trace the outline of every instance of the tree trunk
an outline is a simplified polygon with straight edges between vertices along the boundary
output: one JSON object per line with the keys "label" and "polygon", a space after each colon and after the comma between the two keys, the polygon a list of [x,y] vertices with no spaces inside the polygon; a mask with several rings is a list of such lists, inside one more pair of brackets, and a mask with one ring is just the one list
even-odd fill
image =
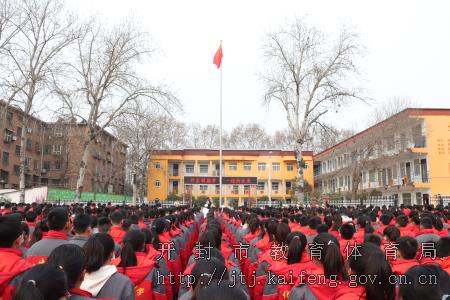
{"label": "tree trunk", "polygon": [[136,205],[138,196],[138,188],[137,183],[136,172],[133,172],[132,191],[132,204],[135,205]]}
{"label": "tree trunk", "polygon": [[82,158],[80,162],[80,166],[79,173],[77,180],[75,194],[75,201],[79,202],[81,198],[81,194],[83,190],[84,180],[87,162],[89,154],[89,150],[90,140],[86,142],[85,142],[83,147]]}
{"label": "tree trunk", "polygon": [[24,115],[23,129],[22,127],[21,139],[20,146],[21,144],[20,155],[20,179],[19,179],[20,203],[24,203],[25,201],[25,185],[26,183],[25,178],[26,180],[25,171],[26,149],[27,128],[26,124],[28,124],[27,119]]}
{"label": "tree trunk", "polygon": [[361,180],[361,178],[360,173],[358,168],[357,170],[353,172],[352,177],[352,200],[357,200],[357,195],[359,184]]}
{"label": "tree trunk", "polygon": [[298,143],[296,143],[296,149],[295,149],[297,164],[297,171],[296,184],[295,195],[299,204],[301,204],[306,205],[304,197],[304,180],[303,167],[304,163],[302,155],[302,146]]}

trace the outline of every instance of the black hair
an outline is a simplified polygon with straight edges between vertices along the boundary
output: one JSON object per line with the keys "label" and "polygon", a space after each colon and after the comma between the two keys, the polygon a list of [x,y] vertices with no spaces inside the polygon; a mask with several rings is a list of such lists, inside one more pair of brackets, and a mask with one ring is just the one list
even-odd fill
{"label": "black hair", "polygon": [[121,227],[125,232],[129,231],[132,224],[133,224],[131,220],[129,219],[124,219],[121,225]]}
{"label": "black hair", "polygon": [[396,219],[399,226],[399,227],[403,227],[402,228],[407,226],[408,222],[408,217],[405,215],[401,215],[396,218],[398,219]]}
{"label": "black hair", "polygon": [[34,231],[31,237],[30,243],[30,247],[36,242],[41,240],[43,236],[44,232],[48,232],[49,230],[46,219],[43,219],[37,223]]}
{"label": "black hair", "polygon": [[408,236],[402,236],[404,237],[399,237],[396,241],[397,246],[398,250],[404,259],[409,260],[414,259],[416,256],[418,249],[418,243],[416,239],[412,237]]}
{"label": "black hair", "polygon": [[352,239],[355,232],[355,229],[353,224],[351,223],[346,223],[341,226],[339,230],[340,234],[343,239],[348,240]]}
{"label": "black hair", "polygon": [[152,244],[153,238],[153,236],[150,230],[146,228],[141,230],[143,233],[145,237],[145,242],[146,246],[148,244]]}
{"label": "black hair", "polygon": [[114,241],[110,235],[105,233],[97,233],[88,240],[83,247],[86,255],[86,271],[89,273],[96,271],[101,267],[107,262],[114,250],[115,245]]}
{"label": "black hair", "polygon": [[301,232],[295,231],[296,232],[292,232],[287,236],[286,243],[288,246],[287,261],[288,265],[296,263],[298,263],[301,261],[302,255],[305,249],[307,244],[307,240],[305,235]]}
{"label": "black hair", "polygon": [[61,269],[50,264],[41,264],[33,267],[25,272],[17,289],[13,297],[14,300],[57,300],[68,295],[68,289],[65,273]]}
{"label": "black hair", "polygon": [[206,229],[200,236],[198,240],[198,243],[202,246],[206,247],[210,247],[219,248],[217,244],[217,240],[218,234],[216,230],[209,228],[210,229]]}
{"label": "black hair", "polygon": [[81,215],[76,215],[73,222],[73,229],[75,233],[80,234],[84,233],[91,225],[91,218],[89,215],[85,214],[79,214]]}
{"label": "black hair", "polygon": [[116,225],[119,225],[120,223],[124,218],[123,214],[119,211],[114,211],[116,212],[111,213],[110,218],[112,223]]}
{"label": "black hair", "polygon": [[159,250],[160,248],[160,244],[161,244],[159,240],[158,235],[162,234],[163,232],[167,230],[168,225],[167,221],[163,218],[159,218],[155,220],[154,220],[152,224],[151,229],[153,237],[153,245],[156,250]]}
{"label": "black hair", "polygon": [[450,256],[450,237],[442,237],[437,243],[436,245],[437,249],[436,249],[438,257],[443,258]]}
{"label": "black hair", "polygon": [[269,236],[269,241],[271,242],[275,241],[275,235],[277,230],[278,222],[276,219],[270,219],[266,221],[266,231]]}
{"label": "black hair", "polygon": [[322,263],[324,271],[324,275],[329,279],[334,275],[344,280],[348,278],[343,258],[341,254],[338,240],[333,235],[326,233],[321,233],[316,236],[313,241],[313,245],[317,246],[318,250],[322,254],[318,258],[321,263]]}
{"label": "black hair", "polygon": [[410,284],[400,284],[399,294],[403,300],[441,299],[446,299],[442,296],[450,294],[450,276],[438,265],[427,264],[425,265],[420,265],[410,268],[405,274],[406,281]]}
{"label": "black hair", "polygon": [[316,216],[312,217],[311,217],[308,222],[308,226],[312,229],[316,229],[318,225],[322,223],[320,217]]}
{"label": "black hair", "polygon": [[[395,300],[395,284],[391,283],[390,279],[393,273],[390,264],[386,261],[385,256],[379,247],[371,243],[366,243],[358,248],[360,255],[351,255],[349,258],[349,265],[353,273],[357,278],[366,276],[369,274],[377,278],[376,282],[373,282],[365,280],[366,284],[364,285],[366,294],[366,300]],[[361,280],[357,279],[356,282],[362,282]]]}
{"label": "black hair", "polygon": [[55,266],[56,267],[61,267],[65,273],[67,277],[68,288],[70,289],[75,287],[76,284],[85,268],[85,254],[82,248],[74,244],[64,244],[59,246],[53,250],[48,258],[47,263]]}
{"label": "black hair", "polygon": [[51,209],[47,217],[47,223],[50,230],[61,231],[65,228],[66,225],[69,220],[68,212],[65,208],[61,207],[58,207]]}
{"label": "black hair", "polygon": [[126,273],[126,267],[133,266],[137,266],[137,258],[135,252],[142,251],[144,247],[145,243],[145,236],[143,232],[139,230],[133,230],[126,233],[123,239],[123,245],[121,253],[121,260],[118,266],[123,268]]}
{"label": "black hair", "polygon": [[383,231],[383,235],[387,237],[387,239],[391,242],[395,242],[400,236],[400,232],[398,228],[394,226],[387,226]]}
{"label": "black hair", "polygon": [[231,299],[236,300],[244,300],[248,299],[247,295],[243,291],[242,289],[235,285],[232,281],[228,280],[212,280],[211,283],[199,291],[198,296],[195,298],[198,300],[208,300],[212,299],[219,300],[227,300]]}
{"label": "black hair", "polygon": [[377,234],[366,234],[364,237],[364,243],[371,243],[379,247],[380,247],[382,242],[381,237]]}
{"label": "black hair", "polygon": [[210,284],[211,281],[215,279],[217,280],[229,278],[229,274],[227,269],[224,263],[215,258],[208,259],[210,260],[204,259],[198,260],[192,270],[192,274],[194,278],[194,282],[192,286],[193,290],[193,295],[191,299],[195,300],[201,289]]}
{"label": "black hair", "polygon": [[324,224],[319,224],[316,229],[316,230],[318,234],[321,233],[327,233],[329,228],[326,224],[322,223]]}
{"label": "black hair", "polygon": [[389,223],[390,223],[392,219],[392,215],[388,214],[383,214],[380,216],[380,220],[383,225],[389,225]]}
{"label": "black hair", "polygon": [[284,244],[285,244],[287,236],[289,235],[290,231],[289,225],[283,222],[280,222],[277,227],[275,235],[275,240],[279,245]]}
{"label": "black hair", "polygon": [[105,217],[102,217],[98,219],[98,231],[101,233],[108,233],[112,226],[111,220],[109,218]]}
{"label": "black hair", "polygon": [[432,229],[433,225],[433,222],[431,218],[427,217],[422,217],[424,218],[421,218],[420,222],[420,226],[424,228],[425,229]]}
{"label": "black hair", "polygon": [[33,211],[30,210],[26,212],[25,217],[26,221],[29,222],[34,222],[36,220],[37,216],[37,214]]}
{"label": "black hair", "polygon": [[248,225],[249,227],[250,232],[253,234],[254,234],[260,225],[260,222],[258,218],[252,218],[249,223]]}
{"label": "black hair", "polygon": [[22,227],[21,223],[19,219],[11,215],[4,216],[0,216],[0,247],[5,248],[10,248],[13,244],[16,239],[22,234]]}

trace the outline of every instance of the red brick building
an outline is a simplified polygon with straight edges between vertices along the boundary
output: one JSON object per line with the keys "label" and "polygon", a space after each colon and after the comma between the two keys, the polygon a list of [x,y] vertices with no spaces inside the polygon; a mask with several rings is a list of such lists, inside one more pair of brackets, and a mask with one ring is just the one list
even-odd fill
{"label": "red brick building", "polygon": [[[85,124],[69,121],[45,122],[31,116],[28,127],[24,128],[23,123],[23,112],[19,108],[10,106],[6,109],[6,103],[0,100],[0,129],[4,135],[1,149],[0,178],[0,188],[7,188],[18,189],[20,174],[20,138],[22,130],[27,130],[25,171],[26,175],[26,188],[41,186],[59,187],[71,189],[75,189],[81,157],[82,140],[87,128]],[[83,191],[89,191],[104,192],[120,194],[124,193],[126,154],[127,146],[105,130],[89,147],[90,154],[88,159]]]}

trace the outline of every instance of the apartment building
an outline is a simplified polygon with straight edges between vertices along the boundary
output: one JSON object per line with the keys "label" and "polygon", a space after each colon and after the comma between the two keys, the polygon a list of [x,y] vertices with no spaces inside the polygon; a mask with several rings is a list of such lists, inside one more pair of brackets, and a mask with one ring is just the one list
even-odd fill
{"label": "apartment building", "polygon": [[314,156],[314,179],[316,190],[325,195],[344,196],[348,198],[353,191],[358,194],[390,196],[405,204],[418,204],[429,203],[439,195],[450,195],[450,109],[421,109],[409,108],[395,115]]}
{"label": "apartment building", "polygon": [[[85,124],[60,120],[56,122],[46,122],[34,117],[29,117],[28,126],[23,125],[23,111],[13,106],[6,107],[6,102],[0,101],[0,115],[6,117],[0,124],[3,135],[3,141],[1,151],[0,188],[19,189],[20,167],[20,154],[21,150],[20,139],[23,130],[27,130],[25,171],[26,177],[26,188],[45,186],[75,189],[82,152],[82,139],[87,130],[87,126]],[[84,186],[84,191],[91,191],[117,193],[123,193],[125,178],[126,145],[117,140],[114,136],[104,131],[90,147]]]}
{"label": "apartment building", "polygon": [[[267,199],[270,189],[272,201],[291,200],[293,193],[293,185],[297,172],[297,165],[294,151],[272,150],[223,150],[223,162],[222,175],[227,184],[223,185],[222,190],[224,203],[242,205],[252,199]],[[148,168],[148,201],[164,200],[172,193],[181,197],[206,197],[216,200],[219,196],[219,150],[185,149],[183,150],[167,150],[155,151],[152,155]],[[305,161],[304,170],[305,181],[313,188],[313,169],[312,152],[306,150],[302,155]]]}

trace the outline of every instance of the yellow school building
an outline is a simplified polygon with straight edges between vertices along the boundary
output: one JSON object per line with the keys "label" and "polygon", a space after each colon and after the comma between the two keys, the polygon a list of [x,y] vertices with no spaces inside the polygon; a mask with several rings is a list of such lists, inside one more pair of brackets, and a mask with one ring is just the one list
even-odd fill
{"label": "yellow school building", "polygon": [[[223,165],[222,169],[223,183],[222,190],[223,204],[228,205],[244,205],[256,200],[267,201],[270,193],[272,201],[285,201],[290,202],[293,196],[293,189],[297,171],[297,165],[294,151],[274,150],[223,150]],[[170,197],[188,201],[201,198],[214,200],[219,198],[219,151],[204,149],[185,149],[183,150],[162,150],[153,152],[148,167],[147,199],[151,202],[158,200],[162,202]],[[302,154],[304,162],[304,174],[307,190],[312,191],[314,186],[313,165],[313,153],[305,150]]]}

